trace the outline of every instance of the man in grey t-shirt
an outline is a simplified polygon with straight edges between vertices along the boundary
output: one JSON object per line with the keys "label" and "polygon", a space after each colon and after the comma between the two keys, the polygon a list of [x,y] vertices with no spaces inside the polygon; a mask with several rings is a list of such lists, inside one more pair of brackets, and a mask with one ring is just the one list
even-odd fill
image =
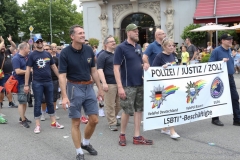
{"label": "man in grey t-shirt", "polygon": [[190,38],[186,38],[185,42],[187,46],[187,52],[189,53],[189,57],[190,61],[195,59],[197,56],[197,48],[191,43],[191,39]]}

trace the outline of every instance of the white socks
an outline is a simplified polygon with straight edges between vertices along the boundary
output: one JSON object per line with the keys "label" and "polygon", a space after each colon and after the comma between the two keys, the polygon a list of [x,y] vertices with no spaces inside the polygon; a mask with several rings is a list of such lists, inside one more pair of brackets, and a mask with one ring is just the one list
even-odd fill
{"label": "white socks", "polygon": [[87,139],[83,138],[83,142],[82,142],[84,146],[89,145],[90,141],[90,139]]}
{"label": "white socks", "polygon": [[84,154],[82,149],[81,148],[77,148],[79,149],[76,149],[77,155],[80,154]]}

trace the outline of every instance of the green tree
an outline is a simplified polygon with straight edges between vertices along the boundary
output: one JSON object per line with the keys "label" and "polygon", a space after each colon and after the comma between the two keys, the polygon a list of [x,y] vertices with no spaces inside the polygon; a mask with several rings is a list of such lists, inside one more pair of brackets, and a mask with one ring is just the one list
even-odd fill
{"label": "green tree", "polygon": [[31,24],[34,28],[33,34],[34,33],[41,33],[43,39],[49,42],[51,41],[50,22],[50,5],[51,7],[51,12],[52,30],[52,34],[53,42],[58,43],[62,40],[66,42],[66,43],[70,43],[69,28],[71,26],[75,24],[83,25],[82,24],[82,13],[77,12],[76,9],[77,9],[76,5],[72,4],[73,0],[27,0],[29,1],[24,4],[23,3],[22,10],[24,15],[24,19],[21,21],[20,30],[26,33],[24,37],[22,38],[28,39],[29,37],[29,27]]}
{"label": "green tree", "polygon": [[8,44],[7,38],[11,33],[13,41],[17,42],[19,40],[18,33],[19,26],[19,22],[22,18],[22,14],[21,9],[18,4],[17,1],[18,0],[0,0],[0,35],[4,38],[6,43]]}
{"label": "green tree", "polygon": [[226,33],[231,35],[232,37],[233,35],[233,39],[237,41],[239,40],[238,34],[237,34],[236,30],[227,30],[223,31],[218,31],[218,37],[220,40],[220,37],[223,36],[221,35]]}
{"label": "green tree", "polygon": [[205,40],[206,36],[206,33],[208,32],[190,32],[190,30],[194,30],[193,29],[201,27],[201,25],[197,24],[191,24],[185,27],[183,32],[181,36],[181,37],[184,41],[187,37],[191,38],[193,44],[198,45],[199,45]]}

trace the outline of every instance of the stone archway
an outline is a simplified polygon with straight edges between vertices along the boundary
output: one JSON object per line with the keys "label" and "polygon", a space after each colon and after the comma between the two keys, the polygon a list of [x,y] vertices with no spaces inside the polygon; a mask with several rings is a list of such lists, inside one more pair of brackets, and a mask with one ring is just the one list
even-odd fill
{"label": "stone archway", "polygon": [[124,18],[131,14],[140,12],[143,13],[147,14],[153,18],[155,25],[155,27],[159,27],[161,26],[160,7],[160,1],[155,1],[157,2],[149,2],[139,3],[125,4],[113,5],[112,11],[113,13],[113,21],[114,31],[114,35],[120,39],[120,34],[121,24]]}

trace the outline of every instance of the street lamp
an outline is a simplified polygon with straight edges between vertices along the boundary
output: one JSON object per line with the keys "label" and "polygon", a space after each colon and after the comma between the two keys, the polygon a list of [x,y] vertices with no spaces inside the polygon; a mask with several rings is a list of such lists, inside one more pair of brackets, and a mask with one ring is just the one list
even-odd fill
{"label": "street lamp", "polygon": [[51,10],[52,0],[50,0],[50,10],[49,8],[50,16],[50,30],[51,42],[52,44],[52,27],[51,14]]}

